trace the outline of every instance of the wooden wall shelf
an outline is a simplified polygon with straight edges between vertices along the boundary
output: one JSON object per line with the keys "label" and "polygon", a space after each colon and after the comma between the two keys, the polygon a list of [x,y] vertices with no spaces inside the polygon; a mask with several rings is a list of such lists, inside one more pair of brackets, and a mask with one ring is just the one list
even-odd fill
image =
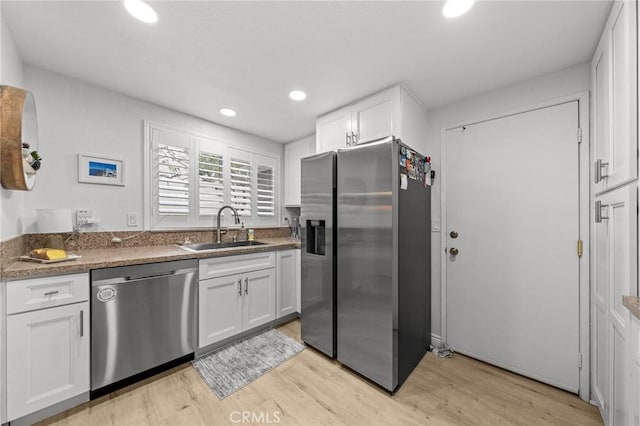
{"label": "wooden wall shelf", "polygon": [[37,116],[34,98],[32,94],[26,90],[8,86],[0,86],[0,180],[4,188],[16,190],[30,190],[34,187],[37,174],[32,172],[28,173],[26,169],[31,167],[24,165],[22,143],[27,142],[30,146],[29,151],[38,150],[38,133]]}

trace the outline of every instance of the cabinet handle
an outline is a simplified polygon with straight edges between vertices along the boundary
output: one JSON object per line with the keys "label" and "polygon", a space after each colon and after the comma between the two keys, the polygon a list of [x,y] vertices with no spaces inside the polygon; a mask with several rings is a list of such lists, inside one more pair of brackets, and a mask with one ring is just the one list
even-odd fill
{"label": "cabinet handle", "polygon": [[242,279],[239,279],[238,284],[238,295],[242,296]]}
{"label": "cabinet handle", "polygon": [[352,131],[352,136],[351,141],[352,139],[352,145],[357,145],[358,143],[358,135],[353,132]]}
{"label": "cabinet handle", "polygon": [[609,219],[609,217],[602,214],[602,208],[607,208],[610,206],[602,204],[601,201],[596,201],[595,204],[595,223],[600,223],[603,221],[601,220]]}
{"label": "cabinet handle", "polygon": [[50,296],[58,294],[60,292],[57,290],[52,290],[54,291],[49,291],[44,293],[44,296]]}
{"label": "cabinet handle", "polygon": [[594,183],[598,183],[604,178],[610,177],[608,176],[610,175],[601,172],[603,168],[608,168],[609,163],[603,162],[599,159],[595,161],[594,168]]}
{"label": "cabinet handle", "polygon": [[347,131],[346,136],[346,144],[347,146],[351,146],[351,137]]}
{"label": "cabinet handle", "polygon": [[249,278],[245,278],[245,295],[248,295],[248,288]]}
{"label": "cabinet handle", "polygon": [[83,337],[84,335],[84,312],[82,309],[80,312],[80,337]]}

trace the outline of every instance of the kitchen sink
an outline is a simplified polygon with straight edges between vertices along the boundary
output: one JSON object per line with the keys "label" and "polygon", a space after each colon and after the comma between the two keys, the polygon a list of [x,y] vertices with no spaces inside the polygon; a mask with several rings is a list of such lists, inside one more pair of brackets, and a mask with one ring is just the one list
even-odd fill
{"label": "kitchen sink", "polygon": [[183,249],[192,252],[197,252],[210,251],[219,249],[239,247],[244,247],[266,245],[267,243],[262,242],[253,240],[255,241],[242,241],[232,242],[210,243],[204,243],[183,245],[179,246]]}

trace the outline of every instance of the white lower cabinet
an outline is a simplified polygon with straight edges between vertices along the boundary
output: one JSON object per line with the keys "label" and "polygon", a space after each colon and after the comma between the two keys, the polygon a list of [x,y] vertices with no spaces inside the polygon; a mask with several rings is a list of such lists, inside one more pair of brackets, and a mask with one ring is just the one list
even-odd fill
{"label": "white lower cabinet", "polygon": [[199,282],[199,347],[203,347],[242,332],[242,323],[243,319],[242,310],[242,274],[204,280]]}
{"label": "white lower cabinet", "polygon": [[277,252],[277,265],[276,306],[276,316],[279,318],[293,313],[297,311],[298,287],[298,269],[297,267],[299,250],[291,249],[293,250],[285,250]]}
{"label": "white lower cabinet", "polygon": [[629,405],[632,409],[630,425],[640,425],[640,319],[633,317],[631,323],[631,331],[630,346],[631,344],[630,357],[631,379],[630,400]]}
{"label": "white lower cabinet", "polygon": [[243,323],[243,331],[251,329],[270,322],[276,318],[275,311],[276,275],[275,270],[272,268],[243,274],[244,286]]}
{"label": "white lower cabinet", "polygon": [[199,342],[198,347],[202,348],[245,331],[267,323],[275,319],[275,268],[270,268],[265,270],[255,271],[204,280],[199,282]]}
{"label": "white lower cabinet", "polygon": [[12,315],[7,318],[7,420],[11,421],[89,391],[90,382],[89,351],[89,302],[83,302],[74,304]]}
{"label": "white lower cabinet", "polygon": [[202,348],[269,322],[276,318],[276,253],[270,252],[200,260],[200,278],[207,278],[199,282],[199,338],[198,347]]}

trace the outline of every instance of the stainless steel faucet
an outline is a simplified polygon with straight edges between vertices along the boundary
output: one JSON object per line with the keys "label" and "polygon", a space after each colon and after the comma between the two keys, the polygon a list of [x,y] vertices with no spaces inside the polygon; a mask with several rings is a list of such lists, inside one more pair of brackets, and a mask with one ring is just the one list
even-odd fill
{"label": "stainless steel faucet", "polygon": [[221,232],[220,228],[221,214],[224,209],[231,209],[234,215],[235,220],[235,224],[239,224],[241,222],[240,221],[237,210],[233,207],[229,205],[225,205],[219,209],[217,216],[217,228],[216,226],[217,243],[221,243]]}

